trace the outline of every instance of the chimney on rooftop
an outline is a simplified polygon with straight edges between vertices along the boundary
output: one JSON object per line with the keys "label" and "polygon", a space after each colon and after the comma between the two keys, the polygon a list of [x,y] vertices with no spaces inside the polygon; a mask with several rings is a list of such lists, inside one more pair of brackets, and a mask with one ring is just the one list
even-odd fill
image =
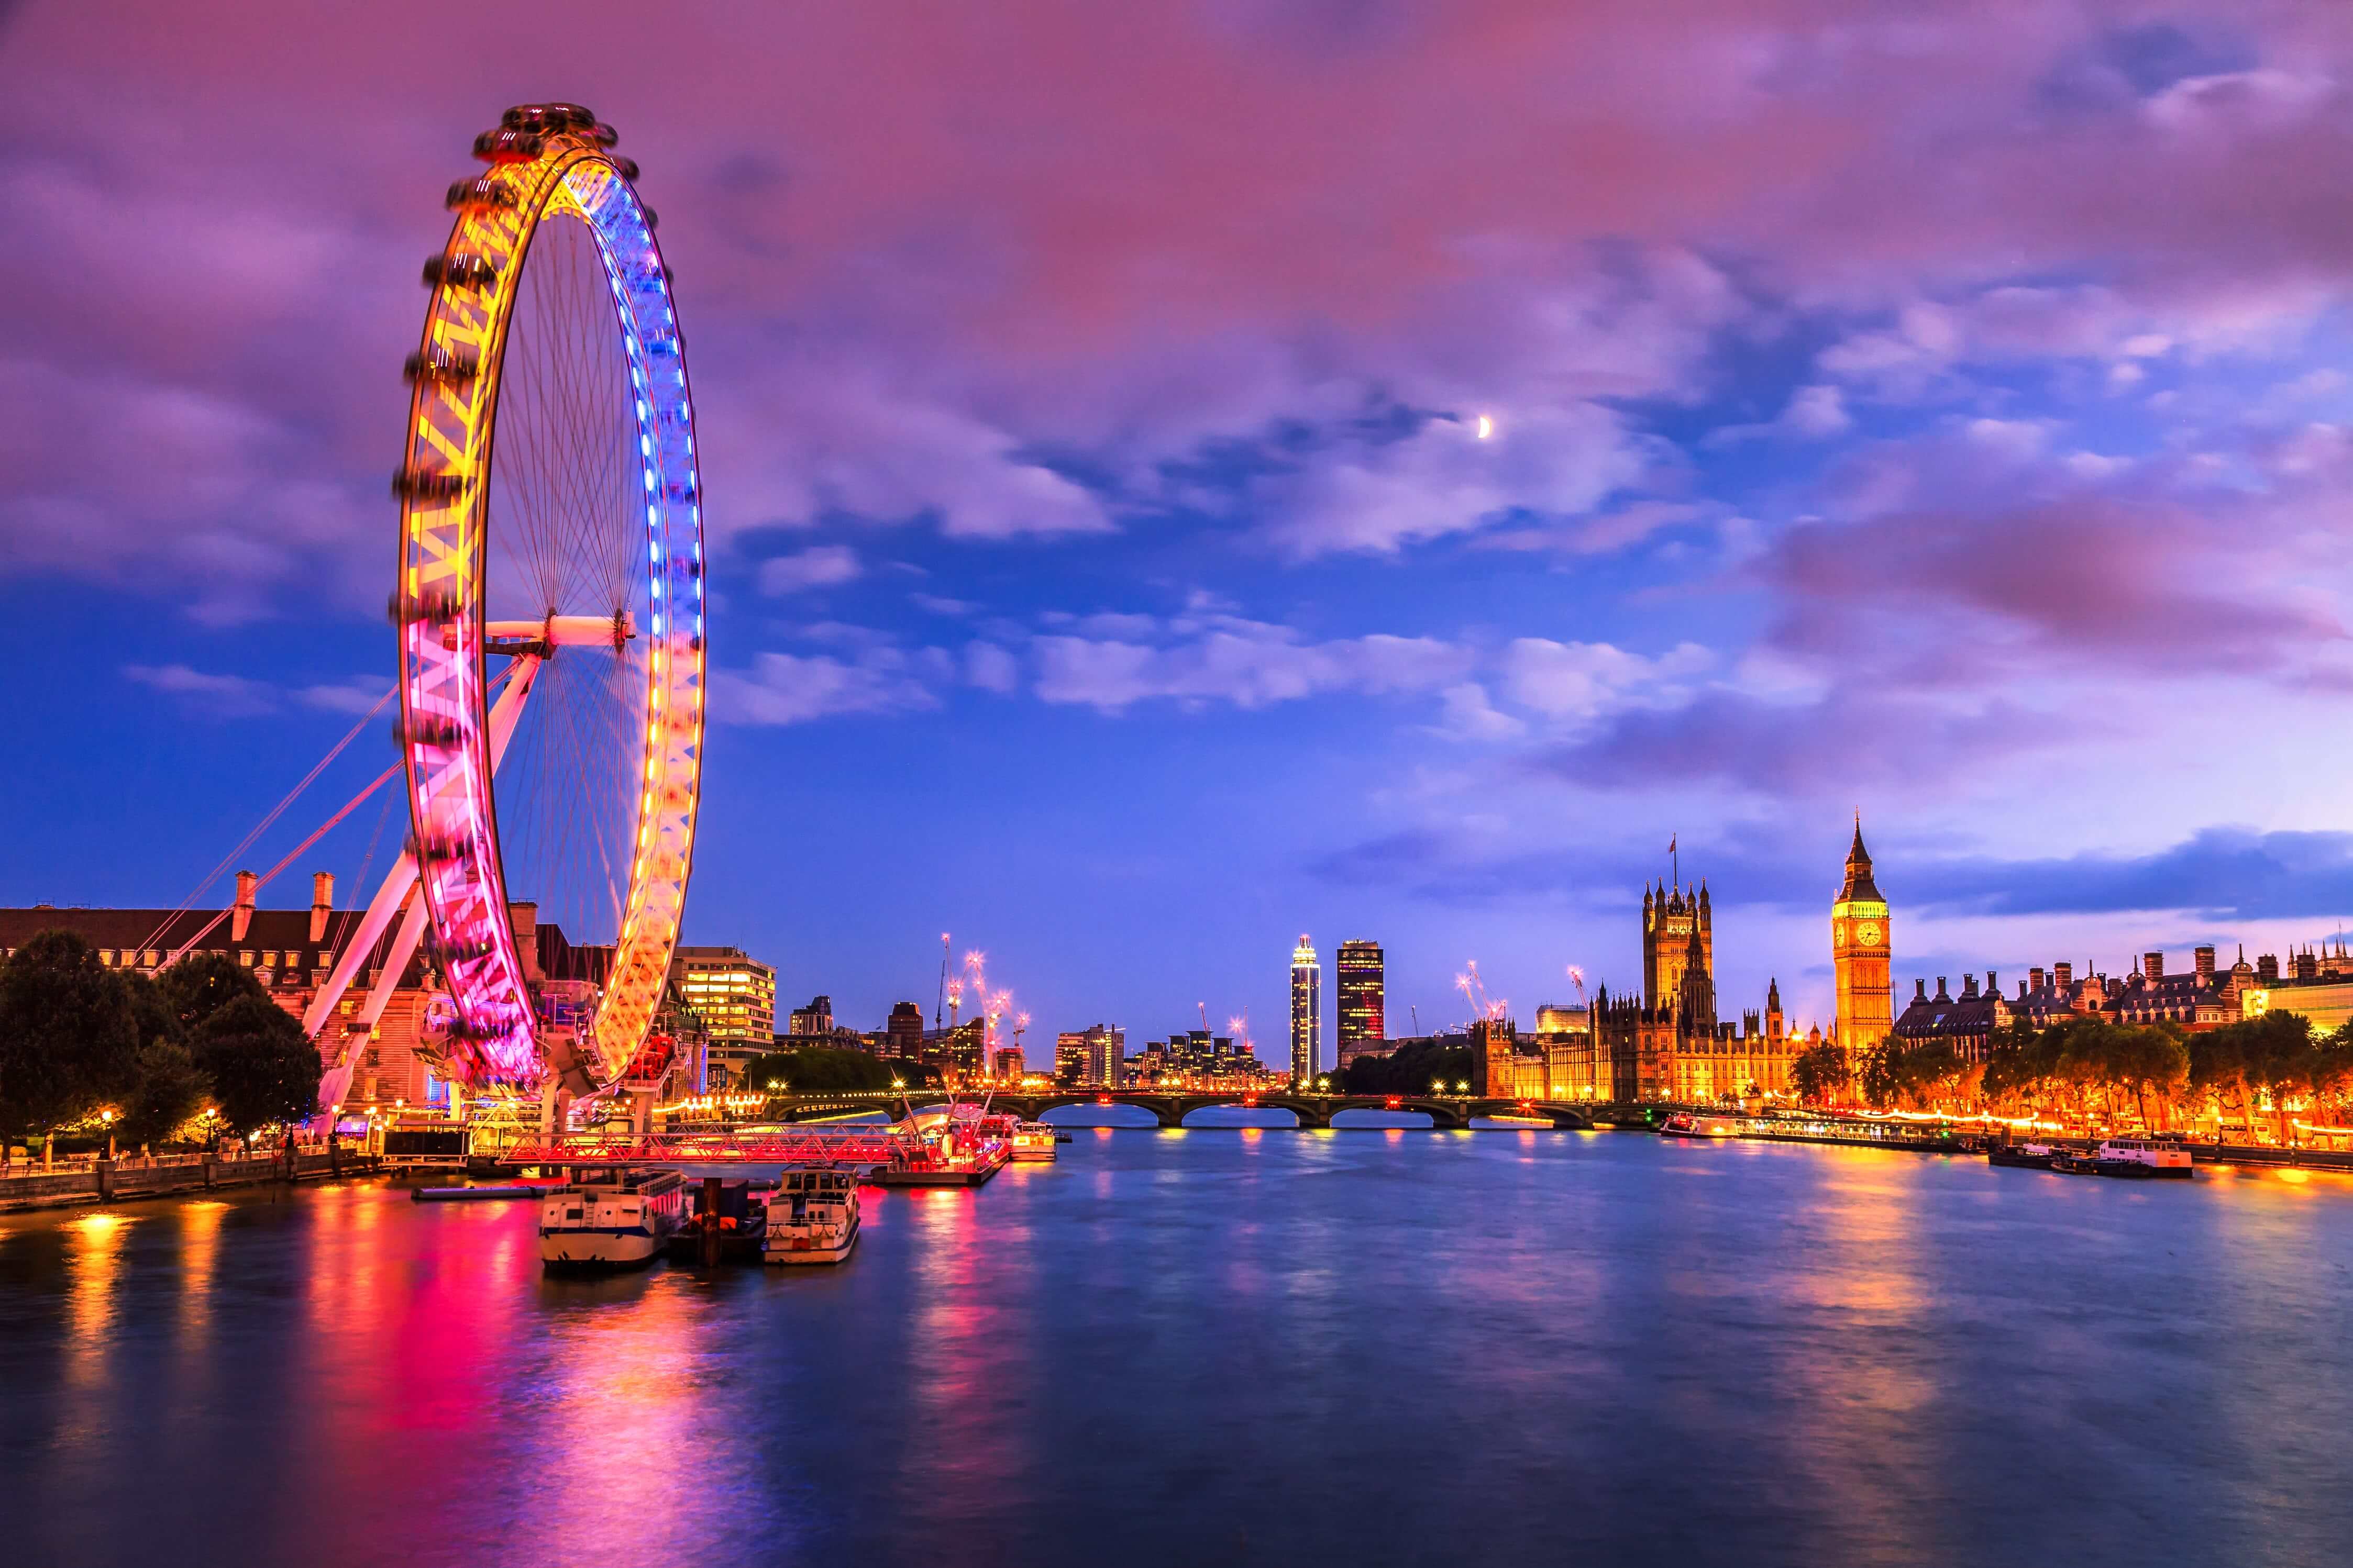
{"label": "chimney on rooftop", "polygon": [[2041,966],[2031,967],[2029,973],[2031,990],[2039,991],[2043,988],[2045,981],[2045,972]]}
{"label": "chimney on rooftop", "polygon": [[2053,965],[2053,984],[2059,989],[2064,991],[2072,985],[2073,978],[2073,963],[2062,961]]}
{"label": "chimney on rooftop", "polygon": [[1947,986],[1947,977],[1938,976],[1935,1000],[1941,1001],[1950,1001]]}
{"label": "chimney on rooftop", "polygon": [[1978,982],[1976,974],[1972,972],[1964,975],[1964,985],[1963,999],[1974,999],[1978,994]]}
{"label": "chimney on rooftop", "polygon": [[2194,961],[2197,976],[2202,982],[2211,982],[2216,973],[2216,948],[2211,945],[2201,945],[2194,949]]}
{"label": "chimney on rooftop", "polygon": [[332,902],[333,878],[331,872],[314,872],[314,897],[311,913],[309,942],[315,946],[324,941]]}
{"label": "chimney on rooftop", "polygon": [[1989,996],[1999,994],[1998,973],[1990,968],[1986,973],[1985,991]]}
{"label": "chimney on rooftop", "polygon": [[249,871],[239,871],[237,875],[237,897],[232,908],[231,942],[240,943],[246,940],[255,907],[255,897],[259,879],[257,874]]}
{"label": "chimney on rooftop", "polygon": [[2150,983],[2162,979],[2164,973],[2164,954],[2160,950],[2145,952],[2143,960],[2143,969],[2145,976]]}
{"label": "chimney on rooftop", "polygon": [[1926,1002],[1927,998],[1925,979],[1915,979],[1915,1002]]}

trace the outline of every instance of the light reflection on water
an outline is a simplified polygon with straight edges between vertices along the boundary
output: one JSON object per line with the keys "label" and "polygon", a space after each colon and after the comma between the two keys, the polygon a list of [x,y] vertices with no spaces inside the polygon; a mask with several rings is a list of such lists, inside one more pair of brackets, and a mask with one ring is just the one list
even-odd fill
{"label": "light reflection on water", "polygon": [[542,1277],[527,1204],[423,1205],[369,1184],[11,1218],[0,1239],[0,1473],[33,1482],[9,1521],[12,1562],[550,1563],[1409,1562],[1445,1557],[1475,1538],[1479,1561],[1707,1563],[2114,1561],[2322,1561],[2353,1527],[2353,1465],[2341,1435],[2353,1388],[2341,1324],[2353,1283],[2353,1184],[2244,1173],[2184,1187],[2074,1179],[1882,1151],[1675,1143],[1628,1134],[1082,1130],[1054,1166],[1013,1166],[986,1190],[870,1193],[860,1251],[844,1268],[668,1270],[596,1281]]}

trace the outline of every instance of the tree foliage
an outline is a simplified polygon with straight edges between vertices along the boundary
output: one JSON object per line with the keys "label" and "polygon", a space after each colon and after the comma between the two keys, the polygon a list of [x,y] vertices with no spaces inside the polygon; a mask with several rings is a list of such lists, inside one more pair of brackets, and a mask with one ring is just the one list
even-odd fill
{"label": "tree foliage", "polygon": [[138,1084],[140,1028],[129,989],[119,973],[102,964],[89,943],[74,932],[52,930],[37,933],[0,966],[0,1132],[38,1136],[127,1096]]}
{"label": "tree foliage", "polygon": [[1451,1089],[1453,1084],[1471,1080],[1473,1072],[1471,1048],[1465,1044],[1442,1044],[1434,1039],[1408,1041],[1385,1057],[1359,1057],[1351,1061],[1345,1072],[1333,1074],[1334,1089],[1352,1095],[1422,1095],[1435,1092],[1434,1084]]}
{"label": "tree foliage", "polygon": [[1807,1047],[1791,1058],[1790,1080],[1792,1090],[1802,1104],[1820,1105],[1831,1102],[1847,1089],[1852,1076],[1844,1052],[1834,1044],[1826,1043]]}
{"label": "tree foliage", "polygon": [[916,1064],[900,1064],[859,1051],[830,1047],[805,1046],[773,1050],[752,1059],[744,1068],[743,1082],[753,1089],[774,1089],[799,1094],[855,1092],[889,1089],[895,1077],[913,1086],[917,1081],[907,1069]]}
{"label": "tree foliage", "polygon": [[323,1068],[320,1055],[299,1024],[255,984],[250,994],[227,1001],[190,1030],[187,1043],[197,1066],[211,1081],[213,1095],[228,1127],[252,1129],[306,1119],[314,1111]]}
{"label": "tree foliage", "polygon": [[155,983],[163,1003],[185,1036],[190,1036],[230,1004],[247,998],[268,999],[268,994],[249,970],[241,966],[227,952],[200,952],[186,956],[163,972]]}

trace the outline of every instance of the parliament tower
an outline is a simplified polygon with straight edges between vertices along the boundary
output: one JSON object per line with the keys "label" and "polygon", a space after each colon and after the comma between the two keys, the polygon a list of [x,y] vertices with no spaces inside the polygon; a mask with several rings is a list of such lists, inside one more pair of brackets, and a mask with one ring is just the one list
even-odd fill
{"label": "parliament tower", "polygon": [[1836,987],[1836,1021],[1839,1042],[1851,1057],[1878,1043],[1888,1035],[1893,1022],[1888,906],[1873,881],[1872,862],[1861,837],[1859,815],[1843,880],[1831,911],[1831,932]]}

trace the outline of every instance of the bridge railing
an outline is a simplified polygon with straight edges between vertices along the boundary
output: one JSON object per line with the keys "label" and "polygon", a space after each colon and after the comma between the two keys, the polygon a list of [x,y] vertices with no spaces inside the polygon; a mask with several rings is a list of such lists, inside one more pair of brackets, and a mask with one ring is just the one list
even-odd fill
{"label": "bridge railing", "polygon": [[631,1135],[570,1133],[530,1136],[501,1152],[506,1163],[548,1165],[754,1163],[800,1165],[868,1165],[903,1163],[920,1149],[920,1140],[909,1132],[885,1127],[798,1128],[749,1131],[702,1131]]}

